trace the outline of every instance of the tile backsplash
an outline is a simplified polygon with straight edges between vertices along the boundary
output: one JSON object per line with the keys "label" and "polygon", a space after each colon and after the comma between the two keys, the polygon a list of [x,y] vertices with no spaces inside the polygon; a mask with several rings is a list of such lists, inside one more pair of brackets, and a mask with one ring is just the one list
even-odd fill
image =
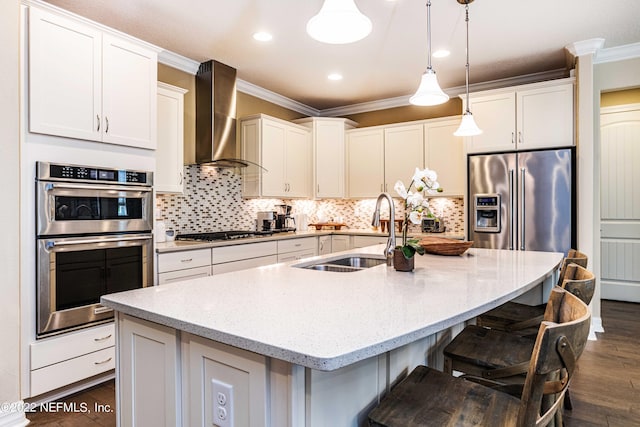
{"label": "tile backsplash", "polygon": [[[213,167],[200,165],[186,165],[184,191],[183,195],[167,194],[158,194],[156,198],[156,219],[164,221],[167,229],[175,229],[178,234],[211,231],[256,229],[255,221],[258,211],[274,210],[274,205],[285,203],[292,205],[292,214],[306,214],[310,223],[314,223],[321,217],[343,222],[351,229],[371,229],[371,219],[375,204],[375,199],[332,199],[316,200],[262,199],[242,199],[242,177],[232,169],[218,169]],[[464,204],[462,198],[452,198],[436,197],[430,199],[430,208],[435,215],[444,218],[446,231],[463,234],[464,230]],[[400,199],[394,199],[396,207],[396,214],[400,219],[403,211]],[[388,209],[384,203],[381,214],[382,218],[388,218]],[[412,225],[412,231],[419,231],[419,226]]]}

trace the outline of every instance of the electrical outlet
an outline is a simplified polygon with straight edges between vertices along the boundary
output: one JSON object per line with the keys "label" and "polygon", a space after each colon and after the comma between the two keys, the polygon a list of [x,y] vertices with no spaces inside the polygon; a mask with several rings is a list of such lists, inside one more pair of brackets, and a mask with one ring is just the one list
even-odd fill
{"label": "electrical outlet", "polygon": [[234,427],[233,418],[233,386],[216,379],[212,379],[212,393],[213,421],[215,426],[222,427]]}

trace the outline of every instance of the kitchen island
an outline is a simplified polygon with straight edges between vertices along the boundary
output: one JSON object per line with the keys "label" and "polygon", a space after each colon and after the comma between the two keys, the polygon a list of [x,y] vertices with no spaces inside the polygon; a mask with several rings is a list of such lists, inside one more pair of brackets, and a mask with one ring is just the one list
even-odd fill
{"label": "kitchen island", "polygon": [[[383,393],[419,363],[441,367],[441,349],[464,324],[479,314],[553,280],[553,276],[562,258],[562,254],[552,253],[470,249],[463,256],[447,257],[431,255],[416,258],[416,267],[413,273],[397,272],[383,264],[359,271],[346,273],[319,271],[297,267],[342,257],[347,253],[382,257],[383,246],[379,245],[293,262],[274,265],[104,296],[101,303],[117,311],[118,357],[117,365],[119,413],[122,425],[129,425],[134,417],[146,425],[174,424],[203,425],[219,424],[220,408],[235,418],[233,425],[270,426],[359,426]],[[214,380],[233,386],[233,409],[216,401],[219,389]]]}

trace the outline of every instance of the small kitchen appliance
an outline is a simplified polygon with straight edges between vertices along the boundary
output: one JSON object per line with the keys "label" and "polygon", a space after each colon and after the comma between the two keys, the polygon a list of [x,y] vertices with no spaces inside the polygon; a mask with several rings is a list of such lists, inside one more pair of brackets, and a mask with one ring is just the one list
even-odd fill
{"label": "small kitchen appliance", "polygon": [[257,214],[256,226],[256,230],[261,231],[270,231],[274,229],[276,224],[276,211],[259,211]]}
{"label": "small kitchen appliance", "polygon": [[283,232],[296,230],[296,225],[295,220],[291,214],[291,205],[282,204],[275,206],[276,210],[275,231],[279,231]]}
{"label": "small kitchen appliance", "polygon": [[444,220],[440,218],[436,217],[431,217],[427,218],[423,218],[421,225],[422,232],[429,233],[441,233],[445,231]]}

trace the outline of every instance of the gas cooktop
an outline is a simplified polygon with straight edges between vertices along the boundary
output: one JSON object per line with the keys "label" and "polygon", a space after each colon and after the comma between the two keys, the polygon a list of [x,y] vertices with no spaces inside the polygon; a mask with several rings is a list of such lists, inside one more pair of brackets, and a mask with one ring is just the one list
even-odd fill
{"label": "gas cooktop", "polygon": [[182,234],[176,236],[176,240],[186,240],[209,241],[220,241],[238,239],[261,236],[267,236],[273,233],[270,231],[256,231],[234,230],[229,231],[209,232]]}

